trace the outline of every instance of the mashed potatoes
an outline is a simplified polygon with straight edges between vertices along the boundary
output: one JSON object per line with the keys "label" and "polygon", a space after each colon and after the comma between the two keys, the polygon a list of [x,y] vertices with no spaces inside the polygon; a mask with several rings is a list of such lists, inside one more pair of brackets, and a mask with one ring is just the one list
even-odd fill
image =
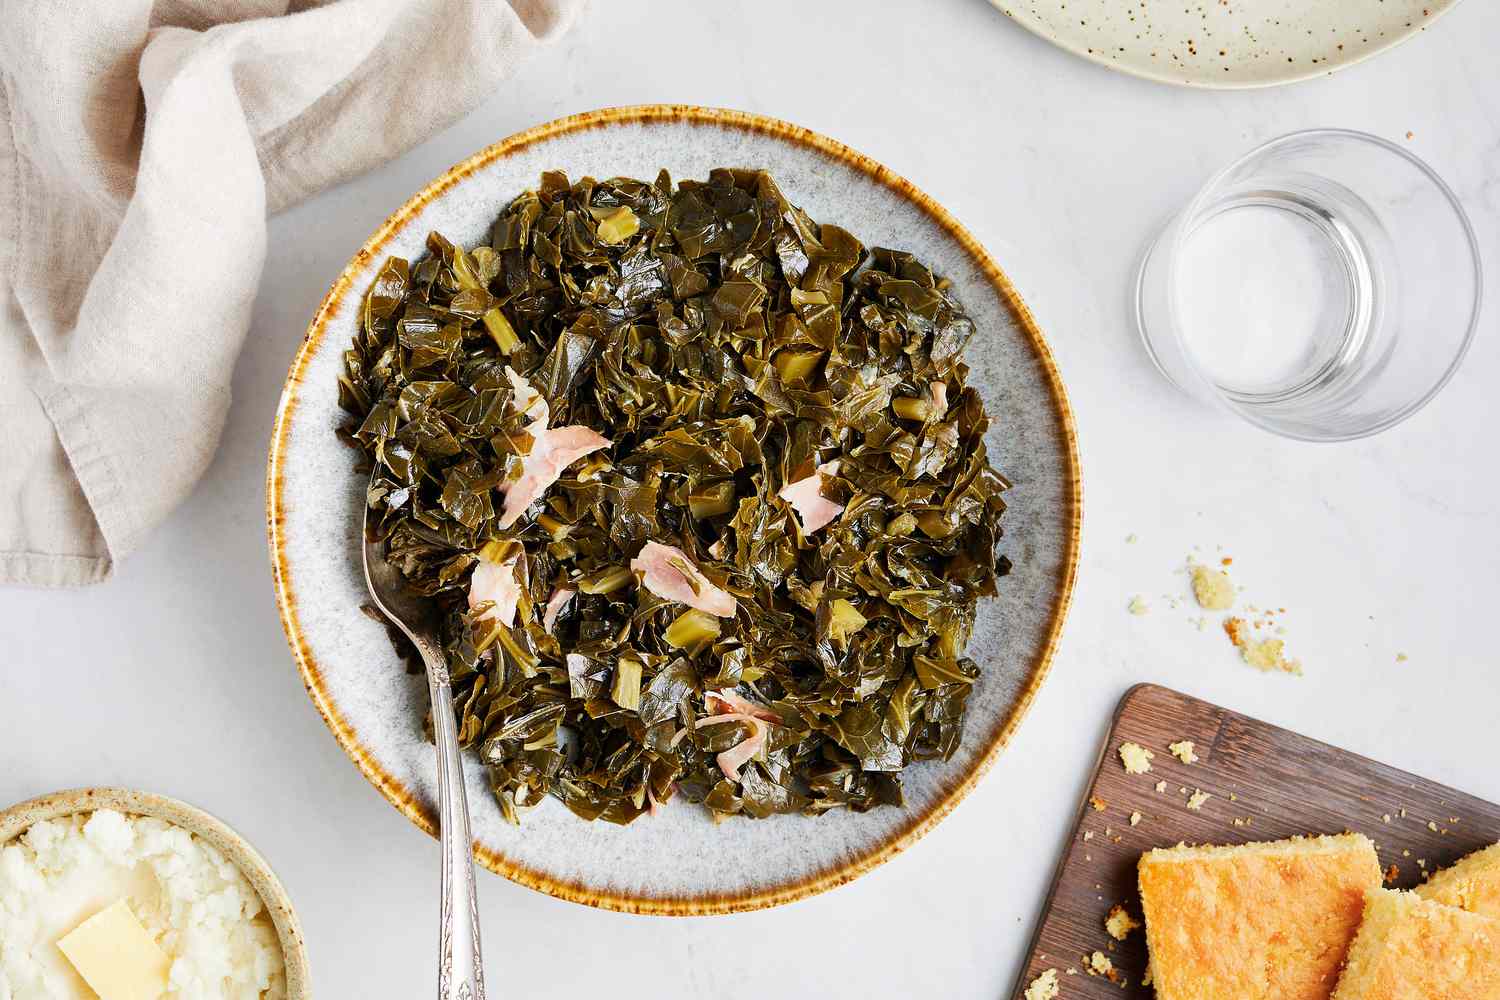
{"label": "mashed potatoes", "polygon": [[87,919],[122,898],[172,962],[166,1000],[281,1000],[286,996],[283,961],[277,937],[260,898],[241,872],[215,849],[183,829],[161,820],[102,811],[38,823],[0,849],[0,1000],[92,1000],[94,995],[57,948],[57,941]]}

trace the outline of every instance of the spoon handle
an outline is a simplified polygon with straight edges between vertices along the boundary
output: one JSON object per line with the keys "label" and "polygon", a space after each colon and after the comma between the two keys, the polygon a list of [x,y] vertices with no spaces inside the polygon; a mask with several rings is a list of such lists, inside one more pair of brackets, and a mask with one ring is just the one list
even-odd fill
{"label": "spoon handle", "polygon": [[468,810],[450,682],[442,653],[418,643],[426,663],[438,761],[438,804],[442,858],[439,987],[438,1000],[485,1000],[477,898]]}

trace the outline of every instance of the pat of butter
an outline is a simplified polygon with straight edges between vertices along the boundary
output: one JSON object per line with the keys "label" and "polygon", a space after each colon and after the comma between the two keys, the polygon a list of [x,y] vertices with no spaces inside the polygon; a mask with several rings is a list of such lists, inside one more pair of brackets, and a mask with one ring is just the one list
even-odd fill
{"label": "pat of butter", "polygon": [[124,898],[84,922],[69,934],[58,941],[58,947],[92,990],[103,1000],[158,1000],[166,988],[171,962],[134,915]]}

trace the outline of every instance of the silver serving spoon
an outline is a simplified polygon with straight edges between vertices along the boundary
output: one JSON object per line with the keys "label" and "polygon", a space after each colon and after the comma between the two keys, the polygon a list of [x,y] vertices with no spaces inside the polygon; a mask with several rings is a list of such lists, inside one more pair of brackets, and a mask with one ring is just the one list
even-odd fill
{"label": "silver serving spoon", "polygon": [[365,506],[363,561],[368,590],[376,606],[413,642],[425,664],[434,726],[438,768],[438,809],[442,858],[439,975],[439,1000],[485,1000],[479,921],[469,816],[449,674],[438,637],[436,610],[432,602],[408,591],[397,568],[386,559],[380,543],[370,541],[370,508]]}

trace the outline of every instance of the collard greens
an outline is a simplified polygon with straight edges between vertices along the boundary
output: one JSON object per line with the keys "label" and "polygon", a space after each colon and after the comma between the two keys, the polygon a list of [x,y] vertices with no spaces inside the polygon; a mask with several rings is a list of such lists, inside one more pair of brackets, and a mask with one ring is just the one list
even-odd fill
{"label": "collard greens", "polygon": [[[433,232],[421,260],[388,259],[364,299],[360,334],[346,355],[339,400],[353,418],[343,431],[374,467],[367,499],[379,537],[414,589],[440,605],[462,739],[488,766],[495,795],[510,820],[550,793],[581,817],[626,823],[680,795],[721,815],[860,810],[902,802],[899,773],[914,761],[952,756],[961,739],[966,702],[979,668],[963,655],[980,595],[992,594],[1009,564],[995,556],[1007,482],[986,460],[986,415],[959,356],[975,330],[941,279],[906,252],[866,248],[844,228],[812,221],[761,171],[716,169],[705,182],[569,179],[553,172],[504,209],[484,245],[464,249]],[[518,387],[529,383],[544,399],[553,426],[580,425],[608,438],[608,446],[572,463],[510,527],[501,529],[502,498],[538,439]],[[656,595],[630,565],[652,541],[683,553],[682,585],[720,589],[733,597],[732,617],[708,613]],[[475,568],[502,558],[520,588],[513,628],[469,600]],[[837,515],[811,531],[782,490],[796,483]],[[750,758],[729,768],[720,755]]]}

